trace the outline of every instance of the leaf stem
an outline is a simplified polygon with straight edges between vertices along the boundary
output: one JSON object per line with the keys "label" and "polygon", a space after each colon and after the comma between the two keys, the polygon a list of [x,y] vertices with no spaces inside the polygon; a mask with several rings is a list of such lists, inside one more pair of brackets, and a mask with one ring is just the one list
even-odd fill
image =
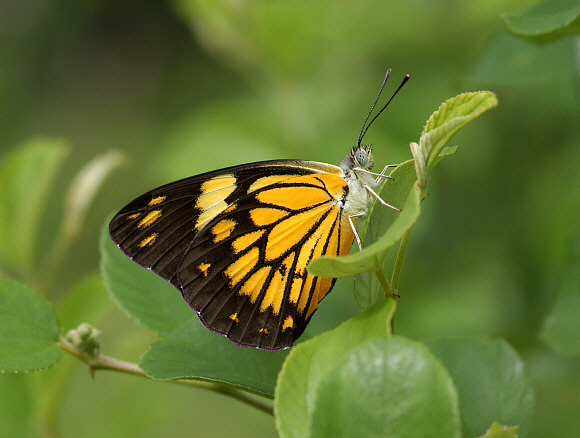
{"label": "leaf stem", "polygon": [[381,269],[376,269],[374,272],[377,278],[383,289],[385,297],[388,299],[389,298],[393,298],[395,295],[392,286],[389,282],[384,273]]}
{"label": "leaf stem", "polygon": [[[147,378],[151,378],[137,364],[121,360],[113,357],[100,354],[93,356],[77,348],[63,337],[60,337],[58,341],[60,348],[89,365],[90,372],[93,377],[96,370],[109,370],[127,373]],[[187,379],[172,379],[170,382],[187,385],[209,390],[229,396],[256,408],[268,414],[273,415],[273,406],[271,402],[265,400],[261,397],[219,382],[208,382],[199,380]]]}

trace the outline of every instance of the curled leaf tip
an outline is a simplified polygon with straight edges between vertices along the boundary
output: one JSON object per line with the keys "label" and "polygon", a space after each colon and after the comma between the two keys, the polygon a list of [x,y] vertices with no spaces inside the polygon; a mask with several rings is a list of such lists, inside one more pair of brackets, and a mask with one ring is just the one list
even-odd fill
{"label": "curled leaf tip", "polygon": [[411,142],[410,145],[411,152],[414,159],[414,164],[420,189],[424,189],[427,181],[427,169],[426,165],[427,157],[427,151],[419,144],[415,142]]}

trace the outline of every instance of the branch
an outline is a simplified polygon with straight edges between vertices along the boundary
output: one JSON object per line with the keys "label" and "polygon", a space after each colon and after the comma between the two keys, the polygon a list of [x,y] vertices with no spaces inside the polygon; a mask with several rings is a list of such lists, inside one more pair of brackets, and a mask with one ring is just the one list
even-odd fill
{"label": "branch", "polygon": [[[89,366],[90,373],[93,378],[96,370],[108,370],[121,372],[135,375],[147,378],[151,378],[137,364],[125,361],[98,353],[94,355],[88,353],[77,348],[65,338],[61,336],[58,343],[61,349],[76,357]],[[208,390],[227,395],[254,407],[273,416],[273,407],[271,402],[267,401],[262,398],[222,383],[216,382],[208,382],[190,379],[172,379],[171,382],[181,384],[192,386]]]}

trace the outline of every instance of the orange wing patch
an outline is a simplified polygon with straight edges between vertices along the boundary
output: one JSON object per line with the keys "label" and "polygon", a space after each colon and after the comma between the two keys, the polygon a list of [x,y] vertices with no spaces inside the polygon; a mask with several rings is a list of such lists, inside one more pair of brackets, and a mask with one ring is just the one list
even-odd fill
{"label": "orange wing patch", "polygon": [[232,287],[236,285],[240,282],[253,267],[255,267],[258,262],[259,250],[256,246],[249,251],[245,254],[241,256],[237,259],[225,270],[225,274],[230,278],[230,283]]}
{"label": "orange wing patch", "polygon": [[201,186],[201,192],[196,201],[196,208],[202,211],[197,220],[195,226],[196,230],[200,230],[204,225],[220,213],[225,210],[228,206],[225,200],[236,188],[236,178],[230,174],[226,174],[217,176],[206,181]]}
{"label": "orange wing patch", "polygon": [[269,225],[289,215],[288,211],[272,208],[255,208],[250,211],[250,217],[255,226],[261,227],[264,226]]}
{"label": "orange wing patch", "polygon": [[152,233],[152,234],[148,236],[141,241],[140,241],[138,245],[141,249],[142,248],[153,245],[158,236],[158,233]]}
{"label": "orange wing patch", "polygon": [[251,303],[255,303],[257,300],[262,288],[268,277],[272,268],[268,266],[264,266],[258,270],[253,274],[245,281],[240,290],[240,293],[244,295],[249,295]]}
{"label": "orange wing patch", "polygon": [[138,223],[138,228],[145,228],[149,226],[155,222],[162,215],[162,211],[160,210],[154,210],[150,212]]}
{"label": "orange wing patch", "polygon": [[236,225],[236,221],[229,219],[223,219],[212,227],[212,232],[215,236],[214,239],[214,243],[217,243],[225,239],[230,236],[234,229]]}
{"label": "orange wing patch", "polygon": [[253,183],[249,186],[248,193],[250,193],[265,187],[270,186],[274,184],[284,182],[290,179],[296,178],[296,175],[270,175],[272,176],[267,176],[259,178]]}
{"label": "orange wing patch", "polygon": [[203,273],[204,277],[207,277],[209,268],[211,267],[211,264],[207,263],[202,263],[198,265],[198,267],[199,271]]}
{"label": "orange wing patch", "polygon": [[262,191],[256,195],[256,199],[262,203],[268,204],[272,204],[277,206],[294,210],[299,210],[311,207],[328,201],[330,196],[324,191],[317,187],[291,187],[280,187]]}
{"label": "orange wing patch", "polygon": [[263,229],[252,232],[247,233],[235,239],[232,243],[233,248],[235,253],[239,253],[240,252],[252,245],[267,231]]}
{"label": "orange wing patch", "polygon": [[156,197],[151,199],[151,200],[148,204],[148,206],[154,206],[159,204],[165,200],[166,198],[166,196],[158,196]]}
{"label": "orange wing patch", "polygon": [[268,286],[265,293],[260,306],[260,312],[264,312],[267,308],[271,306],[273,310],[272,311],[274,315],[279,315],[281,308],[283,299],[285,294],[285,291],[295,254],[291,252],[284,260],[282,264],[276,270],[273,277]]}
{"label": "orange wing patch", "polygon": [[292,317],[291,316],[287,316],[284,321],[282,328],[282,331],[284,331],[290,328],[293,328],[294,326],[294,321]]}
{"label": "orange wing patch", "polygon": [[268,235],[268,240],[266,250],[266,260],[272,260],[278,258],[290,248],[300,242],[316,224],[320,219],[321,215],[325,213],[329,207],[324,205],[316,208],[310,209],[303,212],[291,215],[285,220],[275,225]]}

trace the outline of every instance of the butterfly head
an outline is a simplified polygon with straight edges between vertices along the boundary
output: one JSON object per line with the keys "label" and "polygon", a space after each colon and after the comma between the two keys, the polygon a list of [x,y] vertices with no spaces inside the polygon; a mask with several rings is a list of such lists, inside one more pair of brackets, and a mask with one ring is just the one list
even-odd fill
{"label": "butterfly head", "polygon": [[366,145],[360,145],[352,147],[350,151],[350,155],[344,158],[341,163],[341,168],[347,173],[355,169],[363,169],[369,171],[373,168],[374,164],[373,154],[372,149],[372,144]]}
{"label": "butterfly head", "polygon": [[372,147],[371,143],[367,145],[361,145],[351,148],[351,156],[353,160],[355,167],[362,168],[366,170],[371,170],[374,165]]}

